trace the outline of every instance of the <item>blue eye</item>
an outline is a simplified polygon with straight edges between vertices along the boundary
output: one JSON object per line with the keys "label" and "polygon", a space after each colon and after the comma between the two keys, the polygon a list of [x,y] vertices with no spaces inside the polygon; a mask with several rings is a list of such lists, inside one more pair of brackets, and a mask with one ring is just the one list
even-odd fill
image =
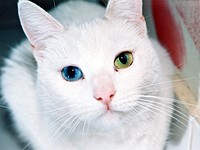
{"label": "blue eye", "polygon": [[62,75],[64,79],[71,82],[76,81],[82,78],[83,78],[83,74],[81,70],[82,69],[77,68],[79,67],[71,66],[66,66],[68,67],[64,67],[61,72]]}

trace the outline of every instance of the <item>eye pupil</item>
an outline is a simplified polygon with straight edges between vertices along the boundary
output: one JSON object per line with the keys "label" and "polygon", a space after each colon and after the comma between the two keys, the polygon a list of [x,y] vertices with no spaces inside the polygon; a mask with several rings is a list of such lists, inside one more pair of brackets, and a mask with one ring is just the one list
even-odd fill
{"label": "eye pupil", "polygon": [[71,65],[69,68],[68,66],[67,73],[69,78],[73,78],[75,75],[75,70]]}
{"label": "eye pupil", "polygon": [[126,55],[122,54],[120,54],[119,57],[120,62],[124,64],[128,63],[127,62],[127,58]]}
{"label": "eye pupil", "polygon": [[81,70],[82,69],[77,68],[79,67],[73,66],[66,66],[68,67],[64,67],[61,72],[62,75],[65,80],[72,82],[72,81],[76,81],[82,78],[83,78],[83,74]]}

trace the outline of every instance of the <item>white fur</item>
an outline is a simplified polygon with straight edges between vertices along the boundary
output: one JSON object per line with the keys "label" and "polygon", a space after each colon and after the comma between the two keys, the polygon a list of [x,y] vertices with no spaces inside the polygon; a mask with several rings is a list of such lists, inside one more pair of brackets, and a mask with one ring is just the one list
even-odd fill
{"label": "white fur", "polygon": [[[29,143],[36,150],[148,150],[162,150],[168,135],[173,101],[169,98],[172,98],[171,81],[169,73],[172,68],[171,61],[163,48],[155,41],[151,41],[146,34],[145,22],[139,17],[132,20],[131,16],[123,18],[117,17],[120,12],[114,13],[108,8],[106,14],[108,19],[96,19],[92,21],[87,21],[102,16],[105,10],[97,5],[79,1],[64,3],[53,12],[59,19],[63,25],[62,25],[41,9],[30,2],[24,0],[19,2],[19,13],[23,28],[29,40],[33,47],[34,58],[32,53],[30,44],[27,40],[23,42],[14,49],[3,70],[2,79],[2,94],[12,113],[16,128],[21,138]],[[93,94],[93,88],[101,82],[107,85],[107,82],[113,82],[116,92],[111,104],[111,111],[107,111],[105,105],[94,99]],[[113,65],[115,57],[121,52],[127,50],[132,51],[134,56],[134,62],[129,68],[123,69],[116,72]],[[82,69],[85,79],[74,82],[68,82],[63,79],[60,72],[62,68],[71,65],[75,65]],[[167,97],[163,100],[154,98],[145,105],[146,109],[138,106],[140,95],[145,95]],[[141,7],[141,5],[131,0],[122,0],[122,4],[120,0],[117,9],[123,8],[123,3],[127,2],[134,6]],[[157,109],[151,109],[152,103],[156,103]],[[138,109],[139,113],[135,114],[133,108]],[[111,1],[108,7],[114,6]],[[141,8],[136,8],[136,10],[141,10]]]}

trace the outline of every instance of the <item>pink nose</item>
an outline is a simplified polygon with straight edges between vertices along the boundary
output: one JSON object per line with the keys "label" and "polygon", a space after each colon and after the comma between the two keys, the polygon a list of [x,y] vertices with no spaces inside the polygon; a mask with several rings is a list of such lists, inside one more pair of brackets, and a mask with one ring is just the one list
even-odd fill
{"label": "pink nose", "polygon": [[93,97],[97,100],[104,104],[107,108],[107,110],[110,110],[110,104],[114,96],[116,91],[115,92],[115,88],[114,86],[112,77],[108,74],[104,73],[99,73],[101,74],[98,74],[94,77],[92,81],[93,87]]}
{"label": "pink nose", "polygon": [[108,91],[101,89],[103,90],[99,90],[95,92],[94,96],[96,100],[100,101],[104,104],[108,106],[111,102],[113,97],[114,97],[115,94],[115,90],[111,89],[112,90],[106,90]]}

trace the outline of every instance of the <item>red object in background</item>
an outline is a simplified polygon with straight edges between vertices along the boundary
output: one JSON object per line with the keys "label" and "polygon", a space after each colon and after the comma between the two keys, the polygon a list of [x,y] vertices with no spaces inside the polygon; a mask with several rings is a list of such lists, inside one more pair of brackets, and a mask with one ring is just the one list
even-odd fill
{"label": "red object in background", "polygon": [[155,26],[157,34],[157,36],[160,42],[168,51],[168,52],[177,68],[181,69],[182,68],[184,64],[185,52],[184,37],[183,39],[182,29],[179,21],[177,20],[173,10],[171,6],[170,7],[170,2],[167,0],[152,0],[152,11],[154,19]]}

